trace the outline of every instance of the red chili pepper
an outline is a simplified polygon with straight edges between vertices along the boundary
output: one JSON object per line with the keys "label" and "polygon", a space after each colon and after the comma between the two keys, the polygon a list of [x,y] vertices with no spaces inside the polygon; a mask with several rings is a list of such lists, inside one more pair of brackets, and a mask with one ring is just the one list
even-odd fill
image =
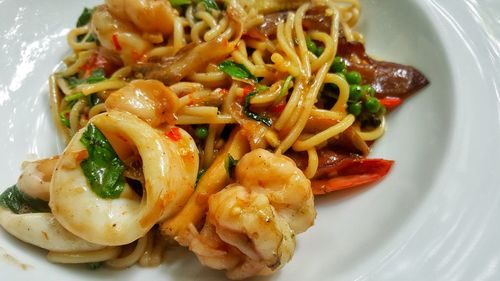
{"label": "red chili pepper", "polygon": [[385,97],[381,99],[379,99],[379,100],[382,105],[389,110],[391,110],[395,108],[401,104],[403,100],[401,98],[397,97]]}
{"label": "red chili pepper", "polygon": [[136,51],[132,51],[131,56],[132,54],[132,57],[136,62],[142,59],[143,55],[139,53]]}
{"label": "red chili pepper", "polygon": [[110,62],[99,52],[95,52],[89,59],[85,65],[84,64],[83,68],[85,71],[83,75],[83,78],[88,78],[96,68],[104,68],[106,71],[106,68],[110,68]]}
{"label": "red chili pepper", "polygon": [[169,138],[174,141],[178,141],[182,138],[180,130],[178,127],[173,127],[167,132],[165,132],[165,135]]}
{"label": "red chili pepper", "polygon": [[322,179],[312,179],[311,186],[314,194],[319,195],[331,192],[355,187],[368,184],[373,183],[385,177],[388,173],[393,165],[394,161],[381,159],[346,159],[336,165],[331,167],[329,172],[336,175],[330,178]]}
{"label": "red chili pepper", "polygon": [[255,87],[252,85],[248,85],[244,87],[243,90],[243,100],[250,92],[254,91]]}
{"label": "red chili pepper", "polygon": [[115,48],[117,51],[121,51],[122,49],[122,48],[119,42],[117,34],[113,34],[112,36],[112,40]]}
{"label": "red chili pepper", "polygon": [[275,113],[279,113],[283,112],[284,108],[285,110],[286,104],[285,102],[282,102],[277,104],[272,107],[271,108],[271,112]]}

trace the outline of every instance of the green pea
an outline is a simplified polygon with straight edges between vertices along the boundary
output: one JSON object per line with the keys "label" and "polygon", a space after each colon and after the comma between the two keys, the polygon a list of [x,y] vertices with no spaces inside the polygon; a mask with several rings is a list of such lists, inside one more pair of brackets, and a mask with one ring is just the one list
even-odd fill
{"label": "green pea", "polygon": [[362,87],[358,85],[350,85],[349,88],[349,100],[356,102],[357,101],[361,99],[363,95],[362,91]]}
{"label": "green pea", "polygon": [[208,135],[208,131],[207,127],[197,127],[195,130],[195,136],[199,138],[200,139],[205,139]]}
{"label": "green pea", "polygon": [[345,74],[341,72],[337,72],[339,73],[334,73],[339,76],[343,79],[346,80]]}
{"label": "green pea", "polygon": [[316,50],[315,55],[318,57],[320,57],[324,51],[325,47],[324,49],[324,46],[318,46]]}
{"label": "green pea", "polygon": [[330,68],[333,73],[340,73],[344,71],[346,66],[346,65],[342,58],[337,56],[334,60],[332,64],[331,68]]}
{"label": "green pea", "polygon": [[360,84],[362,80],[361,74],[358,72],[356,71],[346,72],[346,79],[349,84]]}
{"label": "green pea", "polygon": [[354,103],[350,105],[349,105],[347,109],[347,111],[351,114],[355,116],[359,116],[360,115],[362,110],[362,106],[361,103]]}
{"label": "green pea", "polygon": [[371,113],[377,113],[379,110],[381,106],[381,105],[378,99],[377,98],[370,97],[368,97],[364,104],[366,109]]}
{"label": "green pea", "polygon": [[375,90],[371,85],[363,85],[362,88],[363,92],[372,97],[375,96],[376,91]]}
{"label": "green pea", "polygon": [[385,115],[387,112],[387,108],[386,110],[385,106],[381,105],[379,111],[376,113],[380,115]]}
{"label": "green pea", "polygon": [[316,54],[318,46],[317,48],[317,46],[312,39],[308,36],[306,38],[306,43],[308,50],[315,54]]}

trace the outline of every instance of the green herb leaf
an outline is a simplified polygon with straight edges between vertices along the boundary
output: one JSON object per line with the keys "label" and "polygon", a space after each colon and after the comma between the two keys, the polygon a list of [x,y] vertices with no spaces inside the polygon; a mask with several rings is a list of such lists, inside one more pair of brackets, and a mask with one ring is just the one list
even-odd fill
{"label": "green herb leaf", "polygon": [[257,78],[253,75],[250,72],[244,65],[235,62],[230,60],[226,60],[219,64],[219,69],[228,75],[236,78],[243,79],[250,79],[256,81],[257,81]]}
{"label": "green herb leaf", "polygon": [[92,33],[87,36],[87,34],[82,34],[77,36],[77,42],[81,42],[85,37],[87,37],[85,41],[86,42],[97,42],[97,39],[94,34],[93,35]]}
{"label": "green herb leaf", "polygon": [[14,213],[19,214],[31,213],[50,212],[50,209],[47,202],[42,200],[33,198],[19,190],[17,186],[13,185],[3,192],[0,196],[0,205],[9,209]]}
{"label": "green herb leaf", "polygon": [[83,93],[80,92],[70,95],[64,97],[64,99],[66,102],[70,102],[78,100],[84,97],[85,95]]}
{"label": "green herb leaf", "polygon": [[228,155],[225,160],[225,166],[226,172],[229,178],[232,178],[234,173],[234,170],[238,162],[239,161],[235,159],[231,156],[233,155],[228,154]]}
{"label": "green herb leaf", "polygon": [[255,84],[255,89],[257,92],[261,92],[269,89],[269,87],[265,85],[257,84],[256,86]]}
{"label": "green herb leaf", "polygon": [[110,199],[118,198],[123,190],[125,185],[125,181],[123,174],[125,167],[124,163],[120,159],[109,142],[98,128],[91,123],[90,123],[80,139],[80,142],[88,149],[88,158],[82,161],[80,165],[91,186],[92,190],[101,198]]}
{"label": "green herb leaf", "polygon": [[88,83],[88,84],[92,84],[100,82],[106,80],[106,74],[103,68],[95,68],[87,79],[80,79],[76,76],[77,75],[66,78],[66,82],[67,81],[70,88],[74,88],[81,84]]}
{"label": "green herb leaf", "polygon": [[74,88],[80,84],[84,83],[86,81],[83,79],[79,79],[76,75],[74,76],[70,76],[72,77],[65,78],[70,88]]}
{"label": "green herb leaf", "polygon": [[205,174],[206,170],[205,169],[201,169],[198,171],[197,178],[195,184],[195,188],[196,188],[202,176]]}
{"label": "green herb leaf", "polygon": [[89,103],[91,107],[95,106],[96,105],[104,102],[101,98],[100,99],[96,93],[93,94],[89,95]]}
{"label": "green herb leaf", "polygon": [[202,0],[202,2],[204,6],[207,11],[212,9],[215,10],[220,10],[219,6],[217,4],[214,0]]}
{"label": "green herb leaf", "polygon": [[281,89],[279,95],[276,100],[275,103],[276,104],[280,102],[286,95],[290,87],[290,84],[293,78],[292,74],[291,76],[290,74],[285,80]]}
{"label": "green herb leaf", "polygon": [[83,26],[89,23],[91,19],[94,9],[84,8],[84,9],[79,17],[77,21],[76,26],[79,27]]}
{"label": "green herb leaf", "polygon": [[101,262],[91,262],[86,264],[88,268],[88,269],[92,270],[96,270],[100,268],[101,266],[102,268],[103,263]]}
{"label": "green herb leaf", "polygon": [[63,125],[69,128],[70,128],[70,122],[68,118],[67,119],[66,115],[69,111],[70,110],[66,110],[62,112],[59,115],[60,120]]}
{"label": "green herb leaf", "polygon": [[92,84],[100,82],[106,80],[106,76],[105,72],[103,68],[97,68],[93,70],[91,74],[86,80],[87,83]]}
{"label": "green herb leaf", "polygon": [[248,117],[252,119],[263,123],[268,126],[272,126],[272,121],[270,118],[264,117],[261,116],[256,113],[252,112],[250,109],[250,101],[252,97],[256,95],[259,91],[253,91],[248,94],[245,98],[245,102],[243,108],[243,113]]}
{"label": "green herb leaf", "polygon": [[88,37],[87,36],[86,42],[97,42],[97,39],[94,34],[91,33]]}
{"label": "green herb leaf", "polygon": [[188,5],[191,4],[191,0],[169,0],[172,6],[176,7],[184,5]]}

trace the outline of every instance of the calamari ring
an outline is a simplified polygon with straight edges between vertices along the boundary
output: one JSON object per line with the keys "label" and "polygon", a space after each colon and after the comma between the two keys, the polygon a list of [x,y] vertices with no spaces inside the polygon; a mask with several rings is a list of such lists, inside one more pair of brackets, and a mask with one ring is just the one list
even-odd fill
{"label": "calamari ring", "polygon": [[99,250],[105,248],[105,246],[94,244],[86,241],[72,234],[61,226],[51,213],[38,213],[16,214],[7,209],[0,207],[0,224],[8,233],[25,242],[50,251],[61,252],[83,252]]}
{"label": "calamari ring", "polygon": [[127,183],[125,190],[118,199],[102,199],[93,192],[79,164],[86,149],[80,139],[86,127],[79,131],[69,143],[56,166],[51,184],[49,205],[55,217],[62,226],[80,238],[96,244],[111,246],[128,244],[145,235],[156,223],[173,215],[181,209],[193,191],[198,169],[198,153],[195,143],[188,133],[178,128],[179,138],[175,140],[169,139],[163,132],[153,128],[132,114],[124,112],[112,111],[93,117],[89,122],[99,128],[110,142],[122,160],[132,153],[138,153],[142,160],[144,182],[142,199],[132,191]]}

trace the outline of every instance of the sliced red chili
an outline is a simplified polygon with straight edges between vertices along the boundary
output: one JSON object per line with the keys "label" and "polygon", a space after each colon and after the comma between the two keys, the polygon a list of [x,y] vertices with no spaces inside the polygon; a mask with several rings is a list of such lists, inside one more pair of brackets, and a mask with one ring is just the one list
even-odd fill
{"label": "sliced red chili", "polygon": [[388,97],[390,96],[379,99],[379,100],[382,105],[389,110],[391,110],[395,108],[401,104],[403,100],[401,98],[397,97]]}
{"label": "sliced red chili", "polygon": [[247,97],[245,96],[247,95],[251,92],[254,91],[255,87],[252,85],[248,85],[244,87],[243,90],[243,97]]}
{"label": "sliced red chili", "polygon": [[285,102],[282,102],[277,104],[272,107],[271,108],[271,112],[275,113],[279,113],[283,112],[284,108],[285,110],[286,104]]}
{"label": "sliced red chili", "polygon": [[180,130],[178,127],[173,127],[167,132],[165,132],[165,135],[169,138],[174,141],[178,141],[182,138]]}
{"label": "sliced red chili", "polygon": [[132,57],[136,62],[141,60],[143,56],[143,55],[139,53],[136,51],[132,51]]}
{"label": "sliced red chili", "polygon": [[117,51],[121,51],[122,49],[122,48],[119,42],[117,34],[113,34],[112,36],[112,40],[115,48]]}

